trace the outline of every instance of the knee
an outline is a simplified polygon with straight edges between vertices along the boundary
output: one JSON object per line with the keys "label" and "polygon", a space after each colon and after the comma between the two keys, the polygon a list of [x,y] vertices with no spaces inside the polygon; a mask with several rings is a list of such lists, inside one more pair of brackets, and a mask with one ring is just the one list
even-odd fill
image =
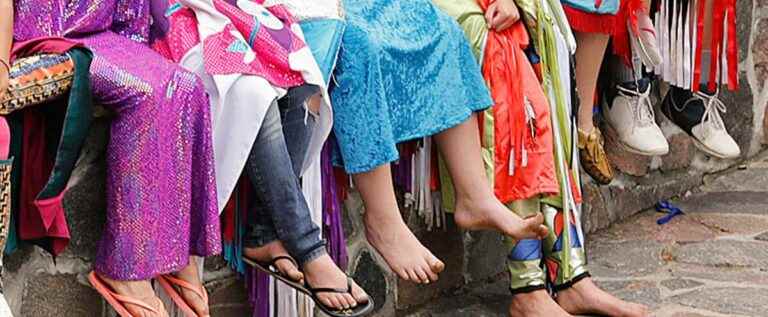
{"label": "knee", "polygon": [[164,93],[166,98],[170,98],[177,92],[187,95],[191,104],[201,102],[207,105],[207,101],[205,87],[201,79],[192,73],[182,69],[175,69],[173,73]]}
{"label": "knee", "polygon": [[257,138],[257,142],[256,147],[266,142],[270,142],[279,138],[283,137],[282,131],[282,127],[281,118],[277,105],[273,103],[269,108],[266,113],[262,122]]}
{"label": "knee", "polygon": [[309,98],[306,103],[307,110],[312,113],[318,115],[320,111],[320,109],[322,102],[322,95],[321,93],[317,93]]}

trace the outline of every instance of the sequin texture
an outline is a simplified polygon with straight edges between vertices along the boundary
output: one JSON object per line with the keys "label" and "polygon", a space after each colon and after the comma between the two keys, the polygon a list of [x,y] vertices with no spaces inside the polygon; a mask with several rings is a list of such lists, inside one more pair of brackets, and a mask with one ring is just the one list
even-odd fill
{"label": "sequin texture", "polygon": [[189,255],[208,256],[219,252],[221,248],[213,163],[210,110],[203,86],[198,78],[166,60],[145,45],[150,27],[149,1],[137,0],[66,1],[61,0],[18,0],[14,3],[16,16],[14,30],[15,40],[23,40],[43,36],[62,36],[82,42],[95,53],[90,69],[94,102],[115,111],[107,153],[107,219],[94,264],[96,270],[110,278],[121,280],[141,280],[181,269],[188,263]]}

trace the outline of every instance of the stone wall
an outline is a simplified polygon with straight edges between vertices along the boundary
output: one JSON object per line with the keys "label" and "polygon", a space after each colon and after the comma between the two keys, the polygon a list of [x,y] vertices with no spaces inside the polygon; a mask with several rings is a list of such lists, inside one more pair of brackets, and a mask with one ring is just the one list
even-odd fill
{"label": "stone wall", "polygon": [[[696,150],[688,136],[659,115],[657,120],[670,141],[671,152],[665,156],[649,158],[626,153],[616,144],[615,135],[605,127],[609,156],[620,173],[615,181],[607,186],[597,186],[590,182],[585,183],[585,205],[583,219],[586,232],[593,232],[649,207],[660,199],[682,195],[701,184],[706,174],[730,168],[761,151],[768,135],[768,118],[765,114],[768,95],[766,84],[768,77],[768,31],[768,0],[738,0],[740,46],[741,89],[736,92],[722,92],[722,98],[730,109],[724,116],[727,127],[742,148],[743,156],[738,160],[720,160],[709,157]],[[107,118],[98,120],[73,177],[70,189],[64,199],[73,239],[67,251],[53,262],[50,257],[37,249],[26,247],[6,258],[5,293],[16,315],[25,317],[62,316],[109,316],[109,310],[95,292],[89,288],[85,276],[92,262],[104,217],[104,148],[108,131]],[[506,250],[499,235],[488,232],[467,233],[459,231],[449,218],[447,230],[427,232],[419,217],[405,209],[404,216],[417,235],[447,266],[439,282],[428,286],[420,286],[400,281],[388,270],[382,258],[367,244],[361,225],[362,205],[357,195],[353,192],[346,204],[344,227],[349,240],[350,272],[376,301],[376,316],[394,316],[417,308],[425,302],[470,282],[497,278],[502,271]],[[219,257],[206,260],[205,281],[211,295],[212,317],[247,316],[249,311],[242,283],[223,263]]]}

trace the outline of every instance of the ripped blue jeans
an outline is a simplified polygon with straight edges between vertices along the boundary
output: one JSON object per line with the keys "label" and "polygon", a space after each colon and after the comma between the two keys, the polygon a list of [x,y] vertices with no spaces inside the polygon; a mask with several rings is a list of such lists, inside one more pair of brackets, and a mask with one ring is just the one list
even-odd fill
{"label": "ripped blue jeans", "polygon": [[302,192],[299,177],[313,130],[316,123],[315,115],[308,112],[306,101],[320,90],[314,86],[305,85],[289,89],[287,95],[279,100],[277,106],[272,105],[268,111],[252,148],[245,168],[248,176],[253,185],[254,199],[246,220],[247,226],[243,243],[246,248],[259,247],[279,239],[290,254],[300,266],[326,253],[325,244],[320,235],[320,228],[312,221],[310,211]]}

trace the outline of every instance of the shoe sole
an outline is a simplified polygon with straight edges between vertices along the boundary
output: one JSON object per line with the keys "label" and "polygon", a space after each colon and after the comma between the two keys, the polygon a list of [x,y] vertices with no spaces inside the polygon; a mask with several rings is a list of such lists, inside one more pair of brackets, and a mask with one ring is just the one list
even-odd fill
{"label": "shoe sole", "polygon": [[739,157],[741,155],[733,156],[729,156],[718,153],[708,147],[697,139],[695,137],[691,136],[693,140],[694,145],[700,150],[705,153],[718,158],[721,159],[734,159]]}
{"label": "shoe sole", "polygon": [[[645,151],[634,148],[622,141],[617,137],[618,142],[622,147],[626,151],[635,154],[646,156],[660,156],[665,155],[669,153],[669,151],[663,152],[659,152]],[[618,136],[618,133],[611,123],[606,120],[607,125],[606,126],[614,132],[614,135]]]}

